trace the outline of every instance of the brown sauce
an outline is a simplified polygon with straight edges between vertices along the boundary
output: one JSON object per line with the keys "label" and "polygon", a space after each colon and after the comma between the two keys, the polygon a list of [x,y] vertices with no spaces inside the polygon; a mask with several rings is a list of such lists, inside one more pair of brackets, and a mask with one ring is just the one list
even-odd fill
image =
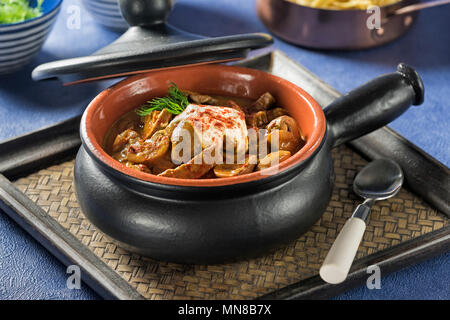
{"label": "brown sauce", "polygon": [[[268,143],[269,154],[259,159],[248,154],[251,147],[246,152],[245,163],[206,163],[205,159],[198,163],[194,162],[194,153],[189,161],[182,163],[175,163],[172,153],[174,146],[171,138],[176,124],[169,122],[175,117],[165,110],[161,111],[153,111],[152,115],[141,117],[134,110],[125,114],[116,121],[108,131],[103,142],[103,146],[106,152],[126,166],[137,170],[168,177],[198,179],[226,177],[244,174],[267,168],[273,159],[283,161],[299,150],[305,144],[300,129],[294,119],[289,116],[286,110],[276,104],[275,98],[268,93],[263,94],[257,101],[245,98],[191,93],[187,95],[191,104],[208,105],[232,108],[236,110],[224,109],[224,115],[231,110],[233,115],[237,114],[243,124],[244,120],[248,129],[260,130],[265,133],[262,139],[268,140],[255,143]],[[214,126],[224,125],[230,127],[234,124],[232,119],[218,116],[215,112],[216,118],[210,118],[217,122]],[[200,116],[214,117],[206,107],[203,115],[200,111]],[[279,139],[278,146],[274,150],[270,140]],[[195,158],[203,159],[201,154],[197,154]],[[206,103],[198,103],[198,101],[206,101]],[[209,148],[204,147],[203,153]],[[149,133],[148,137],[143,139]]]}

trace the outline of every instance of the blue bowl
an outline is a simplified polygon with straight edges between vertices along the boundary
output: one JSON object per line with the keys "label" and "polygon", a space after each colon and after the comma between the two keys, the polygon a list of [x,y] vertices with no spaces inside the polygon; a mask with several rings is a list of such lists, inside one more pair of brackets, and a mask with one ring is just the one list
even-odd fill
{"label": "blue bowl", "polygon": [[[43,15],[21,22],[9,24],[0,24],[0,74],[10,73],[18,70],[30,62],[31,59],[38,53],[53,25],[62,4],[62,0],[44,0],[42,8]],[[36,6],[36,0],[29,0],[31,6]]]}
{"label": "blue bowl", "polygon": [[119,32],[124,31],[128,29],[128,25],[122,16],[121,12],[119,7],[118,0],[82,0],[85,7],[90,13],[94,17],[95,21],[111,29]]}

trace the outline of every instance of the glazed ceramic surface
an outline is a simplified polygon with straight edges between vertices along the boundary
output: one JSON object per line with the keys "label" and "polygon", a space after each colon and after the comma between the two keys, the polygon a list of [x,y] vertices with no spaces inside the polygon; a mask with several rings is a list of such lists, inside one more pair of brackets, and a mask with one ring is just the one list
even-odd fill
{"label": "glazed ceramic surface", "polygon": [[127,30],[129,26],[124,19],[120,11],[118,0],[83,0],[82,3],[95,18],[97,22],[113,30],[122,31]]}
{"label": "glazed ceramic surface", "polygon": [[[29,63],[34,56],[38,53],[51,30],[55,20],[59,12],[62,0],[45,0],[42,5],[42,15],[22,22],[9,24],[0,24],[0,74],[5,74],[15,72]],[[30,1],[30,5],[36,7],[36,1]]]}
{"label": "glazed ceramic surface", "polygon": [[148,174],[128,168],[115,160],[105,152],[101,146],[107,131],[118,118],[125,113],[134,109],[151,98],[166,95],[168,87],[172,81],[182,88],[203,93],[250,98],[255,100],[262,94],[268,91],[277,97],[277,103],[288,111],[295,118],[307,140],[306,145],[292,157],[280,164],[280,171],[309,157],[321,143],[326,130],[326,121],[320,106],[302,89],[281,78],[256,70],[218,65],[208,66],[187,67],[156,72],[139,77],[133,77],[120,83],[97,96],[85,112],[82,123],[86,144],[91,145],[90,150],[105,164],[132,177],[147,181],[164,184],[192,186],[213,186],[235,184],[263,178],[265,173],[257,172],[248,175],[217,179],[204,179],[200,180],[168,178]]}
{"label": "glazed ceramic surface", "polygon": [[[155,72],[129,78],[99,94],[85,111],[81,125],[82,146],[77,157],[75,167],[75,184],[78,200],[86,216],[104,232],[128,248],[156,259],[187,263],[218,263],[260,254],[297,238],[319,219],[326,207],[332,192],[334,177],[330,155],[331,148],[380,127],[396,118],[412,104],[420,104],[423,99],[423,85],[414,70],[401,64],[397,72],[380,77],[342,97],[323,111],[306,92],[287,81],[263,72],[249,69],[216,65],[182,68]],[[205,93],[254,98],[267,91],[273,93],[279,104],[288,110],[297,121],[306,137],[307,144],[295,155],[280,164],[279,170],[270,176],[258,172],[238,177],[220,179],[186,180],[160,177],[129,169],[114,160],[102,150],[101,145],[106,132],[115,120],[151,97],[164,95],[171,80],[181,87]]]}

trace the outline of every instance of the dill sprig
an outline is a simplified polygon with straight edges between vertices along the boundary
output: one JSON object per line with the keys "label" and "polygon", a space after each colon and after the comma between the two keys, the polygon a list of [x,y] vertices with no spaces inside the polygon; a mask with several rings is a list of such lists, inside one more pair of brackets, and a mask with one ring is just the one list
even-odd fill
{"label": "dill sprig", "polygon": [[175,83],[171,82],[171,83],[168,89],[168,95],[164,97],[160,98],[155,98],[147,102],[139,107],[136,111],[137,114],[142,117],[150,114],[156,110],[161,111],[165,109],[172,114],[177,115],[183,112],[189,103],[186,95],[179,89]]}
{"label": "dill sprig", "polygon": [[30,2],[26,0],[0,0],[0,24],[18,23],[29,19],[37,17],[42,15],[42,4],[44,0],[37,0],[36,5],[34,8],[30,6]]}

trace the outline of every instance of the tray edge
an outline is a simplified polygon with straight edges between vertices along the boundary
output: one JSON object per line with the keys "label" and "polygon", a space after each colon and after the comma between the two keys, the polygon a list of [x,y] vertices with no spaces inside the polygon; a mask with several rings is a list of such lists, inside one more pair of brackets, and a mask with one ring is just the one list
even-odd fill
{"label": "tray edge", "polygon": [[[71,264],[77,254],[70,246],[65,249],[71,249],[72,257],[68,252],[62,253],[59,246],[43,231],[42,227],[56,227],[60,232],[68,234],[69,239],[62,238],[56,232],[52,232],[55,240],[59,239],[68,244],[67,240],[78,241],[69,233],[56,223],[52,224],[48,220],[42,220],[46,213],[9,181],[32,172],[46,163],[58,161],[67,156],[74,155],[80,144],[77,125],[81,116],[77,116],[70,119],[0,143],[0,150],[15,148],[21,152],[5,157],[0,156],[0,182],[0,206],[7,214],[36,239],[65,265]],[[362,271],[359,264],[384,250],[356,261],[356,269],[351,272],[348,284],[335,286],[333,291],[316,276],[303,280],[260,297],[262,299],[271,298],[296,299],[300,298],[305,299],[322,298],[337,294],[360,284]],[[112,272],[111,277],[126,286],[116,290],[111,287],[107,288],[99,282],[95,275],[100,273],[95,265],[83,267],[84,272],[88,275],[88,279],[83,277],[83,281],[105,298],[132,299],[143,299],[141,295],[117,274]],[[289,58],[281,52],[277,50],[268,54],[251,58],[239,65],[245,66],[258,65],[261,59],[271,64],[267,68],[271,68],[275,55],[279,55],[293,64],[309,77],[314,78],[328,95],[328,99],[334,99],[340,96],[338,92],[305,68]],[[447,249],[450,241],[450,227],[444,227],[444,237],[437,241],[430,241],[428,234],[409,240],[420,245],[414,252],[425,259],[435,255],[433,254],[425,255],[430,245],[439,244],[438,249]],[[377,131],[383,130],[403,143],[406,143],[413,151],[423,155],[430,162],[430,166],[437,166],[448,175],[448,168],[400,135],[391,129],[385,127]],[[375,157],[379,154],[381,150],[371,150],[361,151],[361,144],[366,145],[366,136],[358,139],[359,143],[350,143],[354,149],[370,158]],[[48,142],[40,146],[39,161],[22,161],[36,150],[36,146],[32,142],[44,137],[50,138]],[[397,267],[399,263],[403,261],[404,255],[400,254],[395,257],[391,257],[392,267],[389,273],[407,266]],[[84,250],[88,256],[92,255],[95,259],[103,263],[100,259],[88,250]],[[62,132],[66,135],[62,141],[58,140],[57,134]],[[424,197],[431,205],[440,208],[442,204],[437,204]],[[18,141],[26,145],[30,149],[20,149]],[[298,295],[298,288],[309,288]],[[69,123],[76,133],[67,131]],[[386,249],[388,253],[402,244]],[[318,101],[322,105],[326,107],[326,103]],[[107,274],[112,270],[106,267]],[[410,265],[419,261],[411,261]],[[54,147],[59,142],[60,147]],[[415,194],[423,195],[413,190]],[[316,289],[312,290],[312,284]]]}

